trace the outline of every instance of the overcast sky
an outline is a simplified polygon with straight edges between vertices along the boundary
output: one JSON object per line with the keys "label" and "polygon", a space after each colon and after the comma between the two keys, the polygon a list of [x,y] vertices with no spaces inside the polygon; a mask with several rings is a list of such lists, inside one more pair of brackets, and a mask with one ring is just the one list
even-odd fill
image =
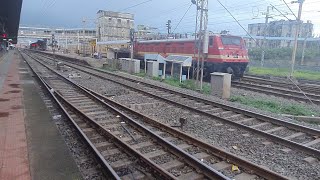
{"label": "overcast sky", "polygon": [[[165,25],[167,20],[172,20],[172,25],[176,32],[194,32],[196,7],[192,6],[178,27],[177,25],[183,15],[187,10],[191,4],[190,0],[101,0],[23,0],[20,26],[52,27],[67,28],[73,28],[82,27],[81,18],[85,18],[88,20],[87,27],[95,27],[94,20],[99,9],[106,10],[126,12],[135,14],[135,25],[142,24],[158,28],[160,32],[165,32]],[[288,14],[286,18],[295,19],[295,18],[282,0],[248,0],[244,1],[236,0],[220,0],[242,25],[246,30],[248,24],[258,22],[264,23],[264,15],[263,14],[266,10],[268,5],[272,4],[280,11],[284,14]],[[209,0],[209,30],[216,32],[223,30],[229,30],[231,34],[237,34],[241,35],[246,33],[241,28],[216,0]],[[320,33],[320,0],[306,0],[304,4],[302,18],[303,21],[311,20],[315,27],[315,33],[318,37]],[[275,9],[270,12],[274,16],[273,20],[286,19]],[[298,9],[298,4],[290,4],[291,0],[286,0],[293,12],[297,15]]]}

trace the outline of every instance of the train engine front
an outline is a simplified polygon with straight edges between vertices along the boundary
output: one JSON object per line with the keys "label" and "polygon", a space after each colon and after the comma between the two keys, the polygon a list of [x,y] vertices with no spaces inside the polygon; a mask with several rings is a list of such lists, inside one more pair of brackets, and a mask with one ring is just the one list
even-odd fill
{"label": "train engine front", "polygon": [[237,36],[227,35],[214,35],[209,37],[209,44],[208,53],[205,64],[205,68],[206,76],[210,75],[207,73],[216,72],[223,72],[232,74],[233,78],[237,79],[243,77],[243,75],[249,62],[248,54],[248,50],[246,49],[244,41],[241,37]]}

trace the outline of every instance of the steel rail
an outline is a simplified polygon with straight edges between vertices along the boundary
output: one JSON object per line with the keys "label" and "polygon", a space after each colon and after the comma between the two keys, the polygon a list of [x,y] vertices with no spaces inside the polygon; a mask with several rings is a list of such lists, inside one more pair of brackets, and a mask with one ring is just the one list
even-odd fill
{"label": "steel rail", "polygon": [[[196,169],[197,169],[203,173],[203,174],[211,179],[230,179],[224,175],[206,164],[202,162],[198,159],[182,150],[181,148],[177,147],[170,142],[161,137],[134,120],[133,119],[116,108],[108,104],[104,101],[101,100],[96,96],[82,87],[78,85],[69,79],[66,78],[49,67],[42,63],[37,60],[35,61],[37,61],[45,67],[50,70],[56,74],[61,78],[62,78],[92,97],[98,100],[107,107],[111,109],[119,114],[123,117],[132,125],[139,129],[141,129],[149,134],[159,142],[164,145],[171,150],[175,154],[180,157],[182,156],[184,160],[194,167]],[[86,117],[86,119],[90,120],[91,122],[95,123],[91,118],[87,117],[86,116],[83,112],[79,110],[75,107],[67,100],[62,97],[59,93],[55,92],[62,100],[70,106],[76,111]],[[131,149],[131,147],[125,143],[115,136],[114,135],[114,139],[123,144],[123,146],[126,146],[126,149]],[[160,169],[163,169],[146,158],[148,164],[151,163],[151,165]],[[138,154],[141,156],[143,156],[141,153],[133,149],[132,148],[133,153]],[[110,133],[105,129],[101,126],[102,125],[96,123],[97,127],[98,126],[106,131],[106,133]],[[169,177],[174,179],[174,177],[170,174],[162,174],[165,175],[169,175],[172,177]],[[164,169],[162,173],[167,173]],[[108,134],[111,135],[113,134]]]}
{"label": "steel rail", "polygon": [[34,70],[26,59],[22,56],[25,61],[29,67],[32,72],[38,80],[45,88],[46,92],[47,91],[57,104],[59,108],[70,121],[77,131],[80,136],[85,140],[85,142],[91,149],[94,153],[93,153],[100,162],[102,164],[102,168],[107,172],[108,172],[109,177],[111,175],[113,179],[119,180],[121,179],[117,174],[99,151],[90,140],[87,136],[78,125],[75,121],[69,114],[62,104],[58,99],[54,92],[51,91],[51,88],[38,73]]}
{"label": "steel rail", "polygon": [[207,151],[212,153],[216,155],[217,156],[221,157],[221,156],[227,161],[237,165],[240,167],[251,170],[251,172],[261,176],[267,179],[287,179],[287,177],[285,177],[272,171],[262,167],[247,160],[241,157],[236,156],[226,151],[221,148],[215,147],[207,143],[200,141],[197,139],[181,131],[175,129],[166,125],[163,123],[157,121],[146,115],[133,110],[111,99],[92,90],[86,87],[82,86],[82,87],[86,89],[104,101],[109,103],[133,114],[144,119],[147,122],[153,124],[161,129],[165,129],[170,132],[170,133],[175,134],[179,137],[188,141],[197,146],[207,150]]}
{"label": "steel rail", "polygon": [[[304,126],[290,122],[281,120],[270,116],[264,115],[259,113],[233,106],[224,104],[203,98],[203,97],[191,95],[187,93],[171,89],[154,84],[152,84],[139,80],[129,77],[105,71],[88,66],[71,63],[69,62],[73,68],[77,69],[84,72],[88,73],[97,77],[101,77],[101,75],[98,75],[80,68],[73,66],[75,65],[83,67],[91,70],[110,75],[123,79],[127,80],[131,82],[135,82],[151,87],[159,89],[163,91],[168,92],[186,97],[192,100],[200,101],[210,105],[238,113],[248,116],[257,118],[258,120],[267,121],[278,125],[285,126],[298,131],[302,131],[315,136],[320,136],[320,130]],[[107,78],[103,77],[104,79],[108,80]],[[116,82],[114,82],[118,84],[120,83]]]}
{"label": "steel rail", "polygon": [[97,97],[103,101],[101,102],[107,102],[114,106],[119,107],[135,115],[136,116],[141,117],[145,121],[167,131],[173,134],[175,134],[179,137],[186,140],[187,141],[210,152],[219,157],[221,157],[228,162],[235,164],[246,169],[249,169],[251,173],[254,173],[258,175],[267,179],[289,179],[268,169],[264,168],[245,159],[240,157],[238,157],[220,148],[215,147],[211,145],[198,140],[195,138],[188,135],[187,134],[170,127],[149,117],[145,115],[135,111],[100,94],[92,90],[81,85],[77,85],[79,86],[91,93]]}
{"label": "steel rail", "polygon": [[[74,66],[74,64],[69,66],[92,75],[115,83],[120,84],[128,88],[133,89],[141,93],[146,94],[157,99],[161,99],[165,101],[187,109],[207,116],[229,124],[233,125],[237,127],[242,128],[278,142],[283,145],[297,149],[302,151],[308,154],[316,157],[320,157],[320,150],[305,146],[301,144],[282,138],[242,124],[217,116],[201,110],[196,109],[172,100],[145,91],[140,89],[115,80],[88,71]],[[128,80],[131,82],[138,82],[141,84],[155,88],[160,89],[163,91],[172,93],[177,94],[184,97],[218,107],[231,111],[246,115],[247,116],[256,118],[259,120],[266,121],[278,125],[287,127],[295,130],[300,131],[316,136],[320,136],[320,131],[315,129],[289,122],[263,115],[250,111],[215,102],[205,99],[201,97],[195,97],[186,93],[173,90],[156,85],[143,82],[129,77],[125,77],[114,73],[104,71],[90,67],[79,65],[79,66],[103,73],[108,74],[120,78]]]}
{"label": "steel rail", "polygon": [[[144,156],[139,152],[135,150],[130,148],[130,146],[117,137],[108,132],[108,130],[103,127],[92,119],[88,117],[80,110],[75,107],[59,93],[55,92],[57,91],[52,92],[51,89],[52,89],[47,82],[44,81],[39,74],[35,73],[38,78],[42,80],[42,84],[44,84],[47,88],[47,89],[55,99],[61,109],[63,109],[65,114],[70,118],[71,118],[74,124],[81,132],[92,146],[95,150],[96,153],[100,155],[98,156],[101,157],[101,160],[104,161],[115,174],[118,178],[115,178],[120,180],[120,178],[108,163],[101,154],[90,141],[86,135],[85,135],[81,129],[69,114],[62,104],[58,99],[62,100],[64,104],[65,103],[75,111],[79,113],[80,114],[88,120],[96,127],[101,130],[106,134],[108,135],[108,139],[111,136],[113,140],[114,140],[121,145],[120,146],[124,147],[124,150],[128,152],[128,153],[132,153],[139,157],[140,158]],[[146,159],[143,159],[145,163],[154,168],[159,170],[161,170],[157,172],[161,174],[167,179],[175,179],[177,178],[171,175],[172,174],[167,174],[162,168]],[[27,60],[25,61],[29,64]],[[28,66],[32,68],[30,65]]]}
{"label": "steel rail", "polygon": [[233,82],[232,85],[232,87],[249,90],[262,93],[276,96],[281,97],[288,99],[298,100],[299,101],[310,102],[310,101],[315,104],[320,104],[320,95],[306,94],[305,95],[311,99],[306,98],[303,93],[296,91],[289,90],[272,87],[268,87],[261,85],[247,83],[239,82]]}
{"label": "steel rail", "polygon": [[[293,84],[288,82],[276,81],[268,79],[261,78],[252,76],[244,76],[241,80],[245,82],[251,82],[260,84],[271,85],[276,87],[280,87],[282,88],[295,90],[300,93],[300,89],[309,93],[315,94],[319,94],[320,93],[319,91],[320,87],[319,84],[301,84],[301,81],[299,81],[300,83],[298,87],[297,87]],[[288,80],[286,79],[285,79],[283,80]]]}

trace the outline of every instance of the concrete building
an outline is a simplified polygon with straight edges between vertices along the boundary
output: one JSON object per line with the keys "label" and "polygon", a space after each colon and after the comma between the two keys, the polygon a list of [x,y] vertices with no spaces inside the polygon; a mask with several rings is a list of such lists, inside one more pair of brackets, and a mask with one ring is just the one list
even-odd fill
{"label": "concrete building", "polygon": [[134,26],[134,15],[129,13],[124,13],[108,11],[100,10],[97,13],[97,33],[98,41],[103,42],[107,41],[124,40],[129,40],[130,38],[130,29],[135,27]]}
{"label": "concrete building", "polygon": [[[248,24],[248,31],[251,36],[259,37],[263,37],[265,34],[267,38],[268,37],[265,45],[268,47],[272,48],[283,47],[292,47],[294,43],[294,42],[290,40],[290,39],[294,38],[296,30],[296,25],[297,21],[293,20],[289,21],[281,20],[279,21],[273,21],[267,24],[267,26],[263,23]],[[313,29],[313,25],[310,20],[305,23],[302,23],[301,26],[299,34],[299,38],[308,38],[312,37]],[[256,38],[255,41],[251,39],[247,39],[247,46],[250,48],[258,47],[258,46],[263,44],[263,38]],[[265,27],[267,27],[267,28],[265,32]],[[270,39],[275,39],[273,40]]]}
{"label": "concrete building", "polygon": [[155,28],[143,25],[139,25],[137,26],[137,30],[136,37],[139,39],[146,39],[144,40],[152,39],[152,37],[156,34],[157,28]]}

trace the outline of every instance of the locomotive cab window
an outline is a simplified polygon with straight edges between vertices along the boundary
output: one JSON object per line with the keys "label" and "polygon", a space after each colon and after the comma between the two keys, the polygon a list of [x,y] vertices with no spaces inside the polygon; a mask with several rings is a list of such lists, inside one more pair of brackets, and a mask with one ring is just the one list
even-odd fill
{"label": "locomotive cab window", "polygon": [[213,47],[213,36],[209,37],[209,46],[212,47]]}
{"label": "locomotive cab window", "polygon": [[241,44],[241,38],[237,37],[231,37],[225,36],[221,36],[222,43],[225,45],[235,45],[240,46]]}

